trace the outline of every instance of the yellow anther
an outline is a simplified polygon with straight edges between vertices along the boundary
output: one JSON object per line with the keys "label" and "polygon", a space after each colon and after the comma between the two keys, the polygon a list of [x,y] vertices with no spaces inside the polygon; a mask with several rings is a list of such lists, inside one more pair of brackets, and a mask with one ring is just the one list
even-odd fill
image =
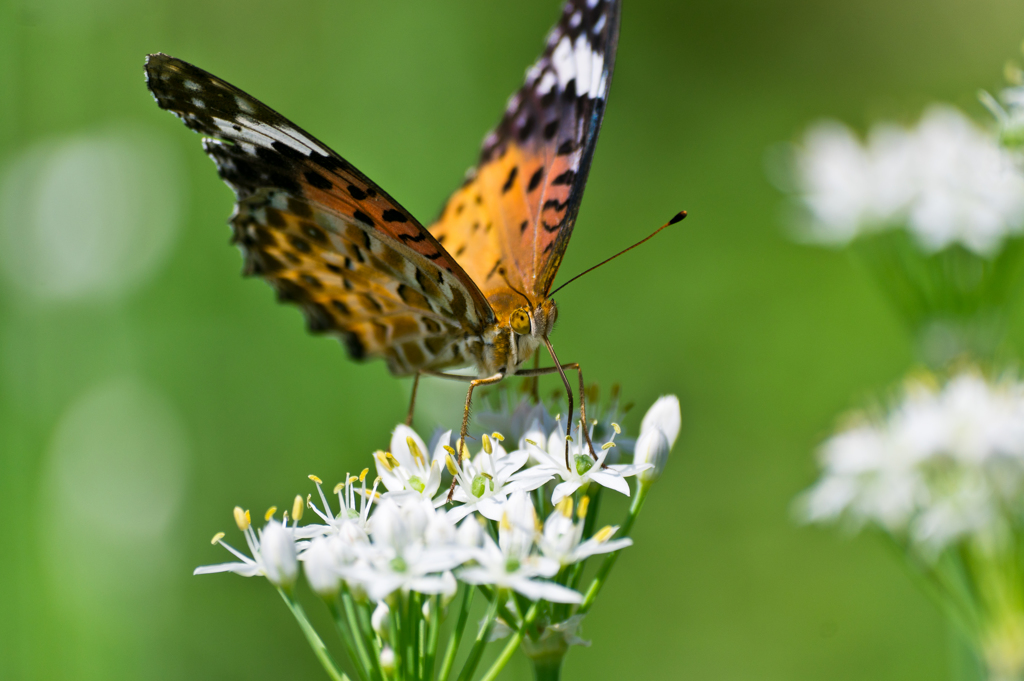
{"label": "yellow anther", "polygon": [[564,517],[568,518],[572,516],[573,505],[573,501],[571,497],[564,497],[556,506],[556,508]]}
{"label": "yellow anther", "polygon": [[616,434],[621,434],[621,428],[618,423],[612,422],[611,425],[612,428]]}
{"label": "yellow anther", "polygon": [[593,538],[599,543],[603,543],[606,541],[614,534],[615,530],[612,526],[605,526],[595,534]]}
{"label": "yellow anther", "polygon": [[265,522],[269,522],[273,517],[277,510],[277,506],[271,506],[266,512],[264,518],[265,518]]}
{"label": "yellow anther", "polygon": [[308,507],[312,507],[311,500],[311,494],[308,494],[306,500],[306,506]]}
{"label": "yellow anther", "polygon": [[574,441],[571,435],[567,435],[565,439],[569,442],[574,442]]}
{"label": "yellow anther", "polygon": [[386,470],[391,471],[393,468],[388,459],[388,455],[382,450],[377,450],[374,454],[374,456],[378,461]]}
{"label": "yellow anther", "polygon": [[577,517],[581,519],[585,518],[588,510],[590,501],[590,497],[584,495],[579,502],[577,509]]}
{"label": "yellow anther", "polygon": [[505,438],[502,434],[496,431],[491,434],[491,438],[499,442],[503,442]]}
{"label": "yellow anther", "polygon": [[318,476],[314,475],[309,475],[308,478],[316,484],[318,485],[322,484],[322,481]]}
{"label": "yellow anther", "polygon": [[471,458],[471,456],[468,447],[464,441],[460,441],[460,447],[461,453],[460,460],[467,460]]}
{"label": "yellow anther", "polygon": [[489,455],[493,454],[493,449],[490,438],[485,433],[482,437],[482,443],[484,452]]}
{"label": "yellow anther", "polygon": [[537,443],[532,440],[528,439],[525,439],[525,442],[531,445],[535,446],[539,446]]}
{"label": "yellow anther", "polygon": [[603,444],[601,448],[603,450],[607,450],[611,448],[616,446],[616,443],[612,442],[608,442],[604,444]]}
{"label": "yellow anther", "polygon": [[454,460],[451,454],[447,454],[445,458],[446,466],[447,469],[451,475],[456,476],[458,473]]}
{"label": "yellow anther", "polygon": [[301,495],[297,495],[294,500],[291,514],[294,520],[297,521],[301,520],[304,510],[304,504]]}
{"label": "yellow anther", "polygon": [[339,493],[345,488],[346,484],[345,482],[340,482],[338,483],[337,483],[333,490],[334,495]]}
{"label": "yellow anther", "polygon": [[361,472],[358,479],[360,483],[363,483],[369,471],[369,468],[364,468]]}
{"label": "yellow anther", "polygon": [[225,536],[225,532],[218,532],[212,537],[211,544],[215,545],[221,541]]}
{"label": "yellow anther", "polygon": [[236,506],[233,512],[235,521],[238,528],[243,532],[250,527],[251,523],[249,511],[248,510],[244,510],[240,507]]}
{"label": "yellow anther", "polygon": [[425,459],[416,442],[411,436],[406,436],[407,444],[415,461],[425,465]]}
{"label": "yellow anther", "polygon": [[352,476],[348,477],[346,484],[350,484],[355,482],[359,480],[359,476]]}
{"label": "yellow anther", "polygon": [[390,465],[389,470],[400,467],[401,465],[399,461],[389,452],[385,452],[384,454],[387,460]]}
{"label": "yellow anther", "polygon": [[381,493],[370,490],[365,490],[365,494],[366,498],[375,499],[381,499]]}
{"label": "yellow anther", "polygon": [[448,445],[443,445],[444,450],[450,454],[454,456],[456,452],[454,448]]}
{"label": "yellow anther", "polygon": [[508,531],[512,528],[510,521],[509,521],[507,512],[503,514],[499,524],[500,529]]}
{"label": "yellow anther", "polygon": [[379,476],[377,476],[374,480],[373,485],[375,486],[381,482],[382,478]]}

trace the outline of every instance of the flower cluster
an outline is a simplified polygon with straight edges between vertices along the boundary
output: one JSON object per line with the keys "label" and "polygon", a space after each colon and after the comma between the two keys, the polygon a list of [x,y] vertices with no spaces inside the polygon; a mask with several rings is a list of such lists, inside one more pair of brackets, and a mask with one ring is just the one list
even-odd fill
{"label": "flower cluster", "polygon": [[[985,258],[997,252],[1006,238],[1024,230],[1024,175],[1014,157],[991,135],[951,107],[935,105],[928,110],[915,128],[909,129],[892,124],[876,124],[863,144],[850,129],[838,122],[824,122],[811,127],[794,153],[794,172],[798,199],[809,215],[808,239],[825,244],[844,245],[860,235],[904,227],[925,252],[935,252],[957,243]],[[1006,96],[1015,103],[1021,98],[1015,90]],[[1009,108],[1019,116],[1017,104]]]}
{"label": "flower cluster", "polygon": [[[562,420],[534,407],[517,407],[520,436],[513,449],[499,432],[480,436],[480,450],[473,454],[447,431],[435,436],[430,446],[411,428],[401,424],[394,429],[389,449],[372,454],[378,477],[371,482],[368,469],[337,484],[329,495],[318,477],[310,476],[317,493],[299,498],[280,523],[271,508],[259,534],[252,528],[248,511],[236,509],[236,523],[243,532],[252,557],[225,544],[221,533],[214,538],[240,561],[196,569],[196,574],[230,571],[245,576],[264,576],[281,590],[295,612],[298,606],[289,597],[301,564],[309,586],[333,608],[349,649],[350,656],[364,678],[423,678],[437,648],[422,650],[422,645],[459,591],[482,589],[492,605],[477,640],[483,642],[515,632],[517,644],[530,628],[548,647],[553,636],[567,646],[579,640],[574,633],[612,565],[610,560],[583,594],[579,589],[583,565],[591,556],[613,553],[632,544],[626,535],[651,484],[658,479],[680,427],[679,401],[672,396],[660,398],[644,417],[631,463],[608,463],[621,427],[611,422],[605,430],[577,421],[572,437],[566,437]],[[631,496],[628,479],[638,475],[633,506],[624,524],[598,527],[590,510],[604,488]],[[609,435],[590,452],[588,443],[600,429]],[[452,505],[444,480],[450,473]],[[456,639],[467,624],[461,614]],[[317,521],[299,525],[304,513]],[[546,626],[533,624],[543,613]],[[469,594],[462,605],[468,615]]]}
{"label": "flower cluster", "polygon": [[1008,380],[992,383],[973,371],[958,374],[941,387],[921,378],[907,385],[902,401],[881,418],[866,418],[829,439],[821,449],[822,479],[803,497],[802,510],[807,520],[817,523],[843,519],[857,526],[871,523],[906,541],[931,560],[946,548],[967,538],[989,544],[1006,541],[1010,527],[1024,508],[1024,383]]}

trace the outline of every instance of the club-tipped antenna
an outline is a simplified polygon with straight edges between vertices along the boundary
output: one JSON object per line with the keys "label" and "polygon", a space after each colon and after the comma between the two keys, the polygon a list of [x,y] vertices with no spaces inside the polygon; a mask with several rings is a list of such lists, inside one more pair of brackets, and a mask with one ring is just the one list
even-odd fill
{"label": "club-tipped antenna", "polygon": [[554,296],[559,290],[588,273],[604,265],[631,250],[641,245],[652,238],[666,228],[683,220],[687,215],[687,211],[680,211],[666,223],[646,237],[612,256],[574,276],[559,286],[553,291],[548,294],[548,298]]}

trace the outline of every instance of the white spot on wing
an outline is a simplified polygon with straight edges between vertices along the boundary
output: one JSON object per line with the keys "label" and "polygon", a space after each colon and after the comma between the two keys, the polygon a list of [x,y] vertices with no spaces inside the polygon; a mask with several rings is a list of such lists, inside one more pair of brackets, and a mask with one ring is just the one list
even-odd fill
{"label": "white spot on wing", "polygon": [[312,150],[316,151],[320,154],[325,156],[329,155],[327,150],[324,149],[317,144],[312,140],[296,130],[289,127],[283,127],[282,130],[291,137],[295,138]]}
{"label": "white spot on wing", "polygon": [[577,79],[576,87],[578,96],[588,95],[591,93],[592,77],[591,79],[592,53],[589,41],[586,34],[581,34],[576,41],[574,52],[576,65]]}
{"label": "white spot on wing", "polygon": [[198,98],[193,98],[192,101],[193,105],[197,108],[201,109],[205,108],[205,103],[201,100]]}
{"label": "white spot on wing", "polygon": [[602,14],[594,25],[593,27],[593,31],[595,34],[599,34],[603,31],[606,21],[606,14]]}
{"label": "white spot on wing", "polygon": [[573,29],[577,28],[580,24],[582,20],[582,13],[578,10],[570,17],[569,24],[569,28]]}
{"label": "white spot on wing", "polygon": [[250,103],[246,100],[241,97],[237,96],[235,98],[236,104],[240,110],[246,113],[250,114],[254,113],[254,109]]}
{"label": "white spot on wing", "polygon": [[550,71],[546,71],[537,86],[537,92],[542,95],[548,94],[554,86],[557,81],[555,74]]}
{"label": "white spot on wing", "polygon": [[573,50],[568,37],[563,36],[554,50],[552,54],[552,61],[558,80],[560,89],[564,89],[569,80],[575,77],[575,68]]}
{"label": "white spot on wing", "polygon": [[201,89],[200,85],[194,81],[190,80],[184,80],[183,84],[186,89],[193,91],[197,91]]}

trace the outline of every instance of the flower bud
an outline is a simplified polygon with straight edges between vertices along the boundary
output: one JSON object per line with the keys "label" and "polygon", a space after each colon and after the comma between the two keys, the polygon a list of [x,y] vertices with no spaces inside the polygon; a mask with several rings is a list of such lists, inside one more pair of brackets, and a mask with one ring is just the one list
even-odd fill
{"label": "flower bud", "polygon": [[395,654],[393,650],[390,646],[385,646],[380,654],[380,663],[383,671],[389,676],[395,671]]}
{"label": "flower bud", "polygon": [[306,578],[313,591],[323,598],[333,597],[338,591],[341,583],[338,554],[331,545],[336,539],[320,537],[313,540],[307,549],[303,552],[302,559]]}
{"label": "flower bud", "polygon": [[681,416],[678,398],[672,394],[660,398],[652,405],[643,418],[639,435],[634,450],[634,464],[652,463],[652,467],[637,474],[642,485],[651,484],[660,477],[671,449],[678,436],[681,426]]}
{"label": "flower bud", "polygon": [[260,553],[267,578],[274,585],[282,587],[290,587],[295,581],[298,570],[298,564],[293,534],[278,521],[272,520],[263,528],[260,539]]}
{"label": "flower bud", "polygon": [[371,616],[371,626],[376,634],[386,641],[389,637],[389,623],[390,609],[386,602],[380,601],[377,605]]}

